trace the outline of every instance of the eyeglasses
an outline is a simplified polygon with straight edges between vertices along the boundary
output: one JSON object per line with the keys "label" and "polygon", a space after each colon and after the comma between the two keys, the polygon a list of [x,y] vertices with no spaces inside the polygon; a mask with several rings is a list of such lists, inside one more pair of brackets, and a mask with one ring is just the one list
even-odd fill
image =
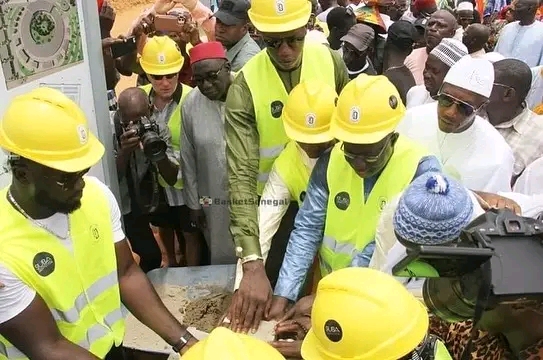
{"label": "eyeglasses", "polygon": [[467,117],[471,115],[480,109],[473,106],[469,104],[450,95],[441,92],[438,96],[438,105],[449,108],[454,104],[457,106],[462,115]]}
{"label": "eyeglasses", "polygon": [[174,74],[160,75],[153,75],[149,74],[153,79],[158,81],[163,79],[164,78],[168,79],[168,80],[172,79],[179,74],[175,73]]}
{"label": "eyeglasses", "polygon": [[61,187],[64,192],[72,188],[77,182],[80,179],[91,169],[89,168],[78,172],[70,173],[66,173],[62,174],[59,178],[55,177],[50,177],[44,174],[43,177],[51,180],[56,183],[60,187]]}
{"label": "eyeglasses", "polygon": [[292,37],[280,38],[271,38],[263,37],[263,40],[266,45],[266,47],[278,49],[283,43],[286,43],[289,47],[293,47],[293,46],[302,42],[305,40],[305,37],[291,36]]}
{"label": "eyeglasses", "polygon": [[503,84],[499,83],[495,83],[492,85],[496,86],[511,90],[514,90],[514,88],[508,85]]}
{"label": "eyeglasses", "polygon": [[387,148],[390,143],[393,136],[389,136],[389,137],[378,154],[373,156],[369,156],[358,154],[353,154],[346,151],[345,151],[344,147],[344,143],[342,143],[341,148],[346,158],[351,161],[362,161],[367,164],[372,164],[378,162]]}
{"label": "eyeglasses", "polygon": [[218,70],[214,71],[207,72],[206,74],[202,75],[198,75],[192,76],[192,81],[196,84],[201,84],[205,81],[213,82],[218,80],[219,76],[221,72],[224,68],[225,64],[223,64]]}

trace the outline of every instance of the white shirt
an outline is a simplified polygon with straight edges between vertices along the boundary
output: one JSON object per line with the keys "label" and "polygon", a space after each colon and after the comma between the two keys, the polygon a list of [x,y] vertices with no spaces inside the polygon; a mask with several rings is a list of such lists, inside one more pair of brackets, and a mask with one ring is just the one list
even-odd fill
{"label": "white shirt", "polygon": [[472,190],[496,193],[500,191],[511,191],[510,183],[515,160],[511,148],[500,134],[489,122],[478,116],[475,119],[474,123],[464,132],[451,134],[442,132],[439,128],[437,117],[437,102],[424,105],[409,109],[397,128],[398,132],[423,145],[440,160],[446,173],[461,181],[465,186]]}
{"label": "white shirt", "polygon": [[425,85],[416,85],[410,89],[406,95],[406,107],[407,109],[426,104],[436,101],[430,96],[430,93],[426,89]]}
{"label": "white shirt", "polygon": [[[36,291],[30,287],[4,266],[0,264],[0,283],[4,285],[0,290],[0,324],[7,322],[18,315],[28,307],[35,297]],[[113,234],[113,239],[115,243],[119,242],[125,239],[125,235],[122,229],[121,220],[121,213],[117,201],[109,188],[98,179],[87,175],[86,180],[91,181],[96,181],[102,188],[109,202],[111,219]],[[57,213],[46,219],[39,220],[40,223],[49,229],[54,233],[63,235],[68,233],[69,226],[68,219],[68,215]],[[71,252],[73,252],[72,238],[64,240],[58,240]]]}
{"label": "white shirt", "polygon": [[526,167],[524,171],[519,177],[516,182],[514,186],[514,192],[529,195],[539,194],[543,194],[543,156],[530,164]]}
{"label": "white shirt", "polygon": [[[259,208],[259,241],[263,258],[265,263],[271,246],[272,240],[280,225],[282,219],[288,209],[291,197],[289,190],[283,179],[282,179],[274,166],[270,172],[269,177],[263,191]],[[310,159],[307,155],[299,146],[297,146],[302,162],[311,173],[318,159]],[[238,289],[243,275],[242,262],[238,260],[236,271],[235,290]]]}

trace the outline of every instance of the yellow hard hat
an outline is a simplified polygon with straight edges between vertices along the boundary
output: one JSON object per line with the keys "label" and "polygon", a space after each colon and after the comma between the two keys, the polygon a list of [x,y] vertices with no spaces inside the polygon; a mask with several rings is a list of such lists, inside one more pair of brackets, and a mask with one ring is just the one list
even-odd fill
{"label": "yellow hard hat", "polygon": [[0,123],[0,146],[7,151],[18,155],[48,167],[66,172],[77,172],[91,167],[99,162],[104,153],[104,147],[96,137],[89,131],[87,119],[81,108],[60,91],[45,87],[40,87],[25,94],[13,98],[6,110]]}
{"label": "yellow hard hat", "polygon": [[228,329],[223,327],[218,327],[211,332],[206,338],[200,341],[190,348],[180,359],[185,360],[252,360],[256,359],[261,360],[286,360],[277,350],[267,343],[252,337],[248,335],[235,333]]}
{"label": "yellow hard hat", "polygon": [[395,86],[384,76],[372,76],[365,74],[361,74],[347,84],[339,95],[335,112],[332,118],[330,129],[333,136],[340,141],[357,144],[373,144],[378,142],[395,129],[405,114],[405,107]]}
{"label": "yellow hard hat", "polygon": [[327,84],[319,80],[303,81],[293,88],[288,97],[282,113],[282,117],[285,130],[288,137],[296,141],[309,144],[314,144],[323,143],[334,140],[329,131],[330,122],[335,108],[335,102],[337,99],[337,94],[335,90]]}
{"label": "yellow hard hat", "polygon": [[184,59],[176,42],[167,36],[155,36],[148,39],[143,48],[140,60],[140,64],[145,73],[152,75],[165,75],[178,73],[181,69],[184,63]]}
{"label": "yellow hard hat", "polygon": [[336,271],[325,277],[319,282],[311,316],[312,327],[303,342],[301,352],[304,360],[397,360],[414,350],[424,338],[428,330],[429,321],[426,309],[401,283],[391,276],[373,269],[352,267]]}
{"label": "yellow hard hat", "polygon": [[311,0],[252,0],[250,9],[248,11],[249,18],[251,22],[258,31],[266,33],[279,33],[291,31],[306,26],[309,20],[311,13]]}

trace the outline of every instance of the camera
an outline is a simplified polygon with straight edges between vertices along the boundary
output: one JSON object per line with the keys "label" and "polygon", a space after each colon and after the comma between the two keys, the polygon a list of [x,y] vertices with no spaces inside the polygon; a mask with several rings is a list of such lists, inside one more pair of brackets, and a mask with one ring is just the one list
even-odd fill
{"label": "camera", "polygon": [[422,289],[425,304],[432,313],[449,322],[459,322],[475,318],[475,308],[481,308],[485,311],[490,310],[501,304],[532,304],[543,300],[543,284],[540,273],[543,262],[543,221],[515,215],[511,210],[503,210],[491,210],[473,220],[461,233],[459,238],[448,244],[436,246],[420,245],[398,238],[399,242],[406,247],[406,256],[393,267],[392,272],[395,276],[403,277],[426,278]]}
{"label": "camera", "polygon": [[166,157],[167,144],[162,140],[158,134],[159,132],[159,128],[157,123],[147,117],[143,116],[127,130],[134,130],[140,139],[144,153],[150,161],[155,162],[165,159]]}

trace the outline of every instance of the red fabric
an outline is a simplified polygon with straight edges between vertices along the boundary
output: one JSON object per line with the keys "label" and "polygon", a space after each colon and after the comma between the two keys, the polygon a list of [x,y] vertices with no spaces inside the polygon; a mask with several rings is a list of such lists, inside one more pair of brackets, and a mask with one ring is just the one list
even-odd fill
{"label": "red fabric", "polygon": [[212,41],[198,44],[189,50],[189,54],[190,58],[192,64],[199,61],[207,59],[226,59],[226,53],[221,43],[216,41]]}
{"label": "red fabric", "polygon": [[413,3],[414,8],[418,10],[419,11],[433,7],[437,6],[436,5],[436,1],[434,0],[415,0],[414,5]]}
{"label": "red fabric", "polygon": [[507,11],[511,9],[512,7],[513,6],[509,5],[503,8],[502,9],[499,13],[499,19],[504,20],[505,20],[505,18]]}
{"label": "red fabric", "polygon": [[99,12],[100,12],[104,2],[104,0],[97,0],[97,3]]}

